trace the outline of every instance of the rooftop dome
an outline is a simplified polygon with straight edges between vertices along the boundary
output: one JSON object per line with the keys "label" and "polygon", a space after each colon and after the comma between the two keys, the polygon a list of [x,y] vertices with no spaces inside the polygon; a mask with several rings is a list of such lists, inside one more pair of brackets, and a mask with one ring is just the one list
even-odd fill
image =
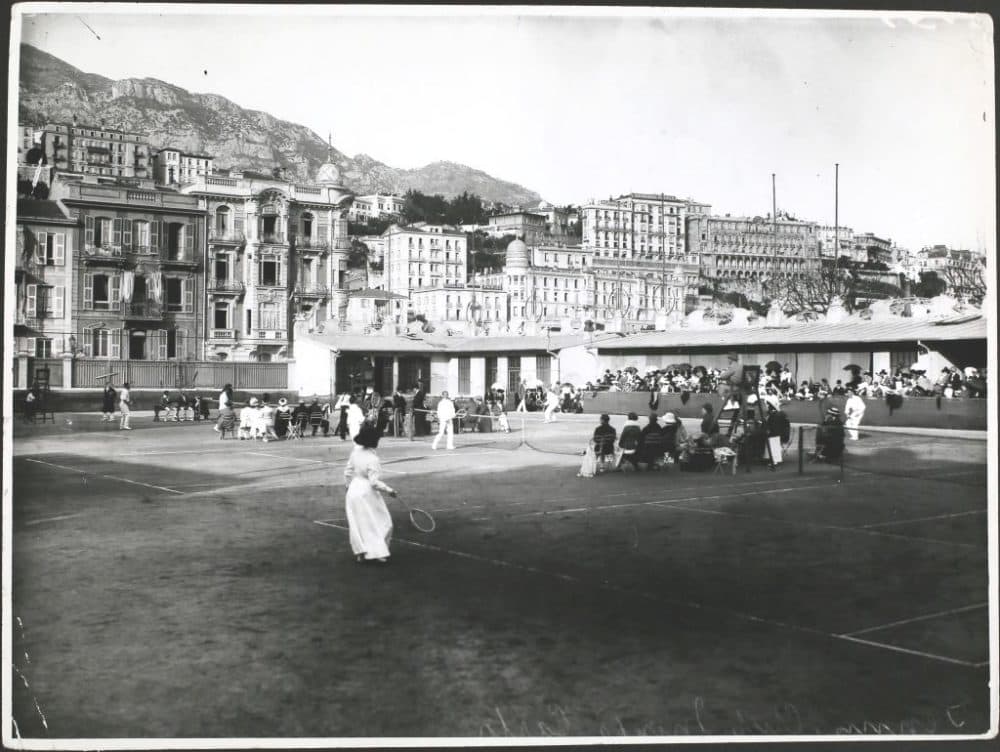
{"label": "rooftop dome", "polygon": [[339,186],[341,183],[341,176],[338,168],[333,162],[332,133],[328,138],[328,148],[327,161],[320,167],[315,181],[320,184],[334,185]]}
{"label": "rooftop dome", "polygon": [[516,238],[507,246],[506,253],[506,265],[508,268],[512,267],[519,268],[527,268],[528,264],[528,248],[522,239]]}

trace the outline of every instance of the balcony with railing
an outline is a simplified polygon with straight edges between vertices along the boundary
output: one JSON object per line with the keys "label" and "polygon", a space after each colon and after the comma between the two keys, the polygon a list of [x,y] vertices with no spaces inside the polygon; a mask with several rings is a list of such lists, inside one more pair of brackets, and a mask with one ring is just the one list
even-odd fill
{"label": "balcony with railing", "polygon": [[330,295],[330,287],[320,284],[298,284],[294,290],[294,295],[301,298],[321,298]]}
{"label": "balcony with railing", "polygon": [[99,244],[86,244],[82,250],[81,255],[84,261],[90,264],[105,264],[122,265],[125,261],[125,257],[121,246],[108,243],[103,243]]}
{"label": "balcony with railing", "polygon": [[126,320],[141,321],[160,321],[163,317],[163,308],[162,304],[154,301],[126,301],[124,304],[124,316]]}
{"label": "balcony with railing", "polygon": [[283,233],[273,232],[271,233],[260,233],[258,240],[259,243],[276,245],[283,245],[287,244],[286,236]]}
{"label": "balcony with railing", "polygon": [[220,329],[216,328],[210,329],[209,339],[235,341],[238,337],[238,333],[237,329],[225,328]]}
{"label": "balcony with railing", "polygon": [[169,253],[161,258],[161,265],[165,267],[182,268],[193,270],[199,266],[199,262],[192,255],[185,252],[175,251]]}
{"label": "balcony with railing", "polygon": [[315,238],[305,237],[295,237],[294,242],[296,250],[306,253],[323,253],[330,251],[330,244],[328,241]]}
{"label": "balcony with railing", "polygon": [[245,240],[245,232],[228,228],[210,227],[209,232],[209,242],[221,244],[242,244]]}
{"label": "balcony with railing", "polygon": [[243,295],[245,291],[245,286],[243,282],[238,280],[218,278],[210,278],[208,281],[208,292],[217,294]]}

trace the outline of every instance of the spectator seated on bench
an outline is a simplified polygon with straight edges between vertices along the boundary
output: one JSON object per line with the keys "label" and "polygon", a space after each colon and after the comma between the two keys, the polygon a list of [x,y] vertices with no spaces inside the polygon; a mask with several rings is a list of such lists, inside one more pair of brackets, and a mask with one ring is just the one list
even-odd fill
{"label": "spectator seated on bench", "polygon": [[600,422],[593,435],[592,442],[597,464],[597,472],[599,473],[614,466],[615,456],[615,443],[617,436],[616,429],[610,425],[610,416],[603,413],[600,417]]}

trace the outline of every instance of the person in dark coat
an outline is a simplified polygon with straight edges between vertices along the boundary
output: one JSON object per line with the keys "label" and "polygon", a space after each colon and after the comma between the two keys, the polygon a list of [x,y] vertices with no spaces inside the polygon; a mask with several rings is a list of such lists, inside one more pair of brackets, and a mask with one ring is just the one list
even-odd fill
{"label": "person in dark coat", "polygon": [[392,397],[392,414],[393,436],[402,436],[407,404],[406,398],[397,386]]}
{"label": "person in dark coat", "polygon": [[292,412],[291,419],[292,423],[298,427],[303,436],[306,428],[309,422],[309,409],[304,400],[300,399],[297,405]]}
{"label": "person in dark coat", "polygon": [[635,470],[639,469],[638,465],[639,459],[639,449],[642,437],[642,430],[638,422],[637,414],[631,411],[628,415],[619,439],[619,447],[622,452],[620,466],[622,462],[630,462]]}
{"label": "person in dark coat", "polygon": [[617,438],[617,433],[615,428],[610,425],[610,417],[606,412],[600,416],[600,422],[594,431],[593,438],[596,456],[600,459],[605,457],[614,455],[614,445]]}
{"label": "person in dark coat", "polygon": [[115,410],[116,398],[116,392],[110,382],[105,387],[102,396],[102,422],[112,422]]}
{"label": "person in dark coat", "polygon": [[700,435],[698,438],[698,444],[703,447],[715,447],[718,443],[720,432],[718,422],[711,403],[704,403],[702,409],[702,417],[700,425]]}
{"label": "person in dark coat", "polygon": [[639,446],[637,454],[639,462],[646,464],[648,469],[653,470],[663,461],[663,442],[664,438],[662,428],[658,421],[658,415],[654,412],[649,415],[648,424],[641,429]]}
{"label": "person in dark coat", "polygon": [[172,408],[172,401],[167,390],[163,390],[159,402],[153,407],[154,415],[153,421],[156,422],[161,421],[160,414],[164,414],[163,422],[169,420]]}
{"label": "person in dark coat", "polygon": [[[765,424],[768,440],[771,446],[770,466],[772,470],[782,461],[784,448],[788,446],[791,440],[791,424],[786,414],[771,402],[767,402],[768,415]],[[777,438],[781,446],[775,446],[776,442],[771,440]]]}
{"label": "person in dark coat", "polygon": [[318,429],[322,428],[324,437],[329,434],[329,423],[325,419],[323,406],[319,403],[318,398],[314,398],[312,402],[309,406],[309,421],[312,427],[311,435],[316,437]]}
{"label": "person in dark coat", "polygon": [[425,401],[427,395],[422,382],[418,382],[412,405],[413,413],[413,431],[415,436],[424,436],[429,433]]}
{"label": "person in dark coat", "polygon": [[843,454],[845,439],[845,432],[839,409],[835,406],[828,409],[821,425],[817,428],[816,437],[816,453],[823,460],[839,462]]}

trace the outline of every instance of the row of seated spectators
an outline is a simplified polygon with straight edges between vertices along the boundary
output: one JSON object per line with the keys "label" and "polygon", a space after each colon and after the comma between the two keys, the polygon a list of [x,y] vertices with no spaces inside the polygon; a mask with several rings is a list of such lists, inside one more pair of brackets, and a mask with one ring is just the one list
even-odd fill
{"label": "row of seated spectators", "polygon": [[[876,374],[859,369],[850,371],[850,377],[836,380],[832,385],[827,378],[802,380],[797,385],[787,365],[761,373],[760,393],[776,394],[785,400],[814,400],[832,396],[844,396],[851,388],[864,398],[882,398],[890,395],[909,396],[941,396],[947,398],[986,396],[986,369],[981,370],[971,367],[965,369],[945,368],[934,379],[919,369],[897,369],[891,373],[883,369]],[[718,380],[723,371],[700,366],[686,366],[664,369],[650,369],[641,374],[634,366],[615,371],[607,370],[597,382],[587,382],[583,391],[635,392],[639,391],[667,393],[718,393],[726,387]]]}

